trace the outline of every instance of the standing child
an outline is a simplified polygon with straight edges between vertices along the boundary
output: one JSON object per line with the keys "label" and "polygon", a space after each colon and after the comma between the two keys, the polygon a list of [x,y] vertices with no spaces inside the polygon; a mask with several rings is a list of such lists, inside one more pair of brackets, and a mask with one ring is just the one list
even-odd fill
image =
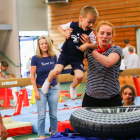
{"label": "standing child", "polygon": [[123,106],[126,106],[135,105],[134,101],[136,96],[136,94],[134,88],[130,85],[124,85],[121,89],[121,96],[124,103],[123,102]]}
{"label": "standing child", "polygon": [[[79,18],[79,22],[73,22],[73,21],[66,24],[64,24],[58,27],[58,29],[62,36],[63,36],[67,39],[66,40],[62,47],[62,51],[57,63],[57,64],[53,70],[51,71],[50,72],[48,77],[45,81],[42,87],[42,91],[45,95],[46,94],[49,88],[50,84],[55,77],[62,72],[62,71],[67,65],[71,64],[72,68],[74,71],[75,78],[74,78],[73,82],[70,86],[70,93],[71,99],[75,99],[77,96],[76,89],[75,89],[78,84],[81,83],[81,82],[83,78],[83,74],[84,66],[83,68],[84,51],[88,49],[93,49],[97,48],[97,44],[95,36],[92,29],[91,29],[96,21],[98,16],[98,11],[92,6],[86,6],[81,10]],[[90,42],[89,44],[87,38],[85,38],[85,36],[89,36],[90,40]]]}
{"label": "standing child", "polygon": [[[12,93],[14,100],[13,99],[14,103],[14,106],[16,106],[17,100],[16,91],[17,93],[17,87],[11,87],[12,91]],[[9,80],[10,79],[16,78],[14,74],[12,72],[9,76]]]}

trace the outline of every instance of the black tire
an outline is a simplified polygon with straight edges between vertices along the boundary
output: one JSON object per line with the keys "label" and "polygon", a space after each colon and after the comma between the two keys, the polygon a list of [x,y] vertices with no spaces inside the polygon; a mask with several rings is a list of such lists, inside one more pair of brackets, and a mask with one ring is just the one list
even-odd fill
{"label": "black tire", "polygon": [[71,114],[70,121],[72,128],[77,132],[84,136],[92,137],[111,138],[120,138],[118,139],[127,138],[134,138],[140,136],[140,106],[131,106],[127,107],[114,107],[106,108],[92,108],[90,107],[80,108],[76,110]]}

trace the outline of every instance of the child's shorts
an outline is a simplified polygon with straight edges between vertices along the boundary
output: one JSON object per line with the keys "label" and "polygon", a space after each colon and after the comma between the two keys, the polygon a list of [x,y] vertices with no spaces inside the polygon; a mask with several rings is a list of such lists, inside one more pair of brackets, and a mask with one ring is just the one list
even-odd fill
{"label": "child's shorts", "polygon": [[60,56],[59,56],[57,64],[60,64],[64,66],[65,67],[70,64],[71,64],[72,68],[72,70],[76,70],[77,69],[84,71],[84,67],[83,60],[80,60],[68,59],[62,52]]}

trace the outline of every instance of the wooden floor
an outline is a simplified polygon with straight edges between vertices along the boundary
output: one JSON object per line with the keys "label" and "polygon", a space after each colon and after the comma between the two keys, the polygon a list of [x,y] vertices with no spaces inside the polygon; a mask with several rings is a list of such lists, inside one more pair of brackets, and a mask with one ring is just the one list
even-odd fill
{"label": "wooden floor", "polygon": [[[82,95],[77,97],[77,99],[79,99],[83,98],[85,91],[86,84],[87,83],[83,82],[78,86],[76,88],[77,93],[82,93]],[[25,135],[14,137],[13,136],[14,140],[28,140],[30,138],[39,138],[38,134],[28,134],[30,135]],[[60,90],[68,90],[69,92],[70,86],[71,83],[61,83],[60,86]],[[65,101],[71,98],[67,97],[62,97],[62,100]],[[0,110],[4,109],[8,109],[8,107],[6,108],[0,107]],[[45,137],[50,137],[50,135],[45,135]],[[13,104],[12,100],[10,100],[10,103]],[[1,102],[3,102],[2,99]]]}

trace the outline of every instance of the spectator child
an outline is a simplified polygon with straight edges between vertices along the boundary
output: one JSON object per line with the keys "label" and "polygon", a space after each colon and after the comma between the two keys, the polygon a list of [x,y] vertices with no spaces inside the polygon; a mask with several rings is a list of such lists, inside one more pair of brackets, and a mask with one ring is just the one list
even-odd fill
{"label": "spectator child", "polygon": [[126,106],[135,105],[134,101],[136,96],[135,89],[130,85],[124,85],[121,89],[121,95],[123,102],[123,106]]}

